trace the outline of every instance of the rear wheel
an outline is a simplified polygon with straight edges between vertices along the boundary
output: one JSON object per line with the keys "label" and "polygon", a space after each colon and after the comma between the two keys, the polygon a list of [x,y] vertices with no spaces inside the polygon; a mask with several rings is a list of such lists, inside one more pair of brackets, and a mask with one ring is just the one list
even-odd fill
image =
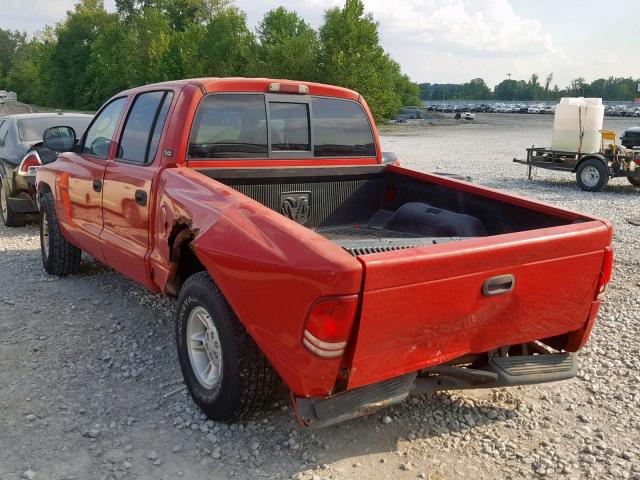
{"label": "rear wheel", "polygon": [[41,251],[43,265],[48,274],[63,276],[70,274],[76,273],[80,270],[81,250],[70,244],[63,236],[58,221],[52,194],[47,192],[42,195],[40,214],[40,229]]}
{"label": "rear wheel", "polygon": [[26,221],[26,217],[25,213],[17,212],[13,211],[8,201],[9,193],[0,180],[0,216],[4,225],[10,227],[20,227],[25,225]]}
{"label": "rear wheel", "polygon": [[636,187],[640,187],[640,177],[636,176],[637,177],[627,177],[628,181],[634,186]]}
{"label": "rear wheel", "polygon": [[239,321],[207,272],[200,272],[189,277],[181,289],[176,314],[176,341],[180,365],[186,385],[194,400],[208,417],[217,421],[230,421],[251,416],[271,396],[276,384],[276,374],[265,357]]}
{"label": "rear wheel", "polygon": [[581,189],[585,191],[597,192],[602,190],[608,183],[609,177],[608,167],[600,160],[593,158],[591,158],[584,161],[578,168],[576,175],[577,182]]}

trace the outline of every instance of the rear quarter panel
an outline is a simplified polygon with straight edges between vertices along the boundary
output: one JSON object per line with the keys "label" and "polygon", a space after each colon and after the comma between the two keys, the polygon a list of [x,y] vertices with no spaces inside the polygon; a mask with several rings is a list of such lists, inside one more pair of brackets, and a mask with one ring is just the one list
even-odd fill
{"label": "rear quarter panel", "polygon": [[362,267],[356,259],[331,242],[232,189],[189,168],[176,168],[163,171],[160,179],[155,230],[151,260],[155,280],[163,290],[172,271],[168,241],[173,225],[177,222],[188,223],[195,236],[192,244],[196,255],[206,268],[243,324],[291,390],[297,395],[306,396],[328,395],[334,387],[341,364],[341,359],[321,359],[309,353],[301,344],[303,324],[310,306],[319,298],[324,296],[358,294],[361,285]]}

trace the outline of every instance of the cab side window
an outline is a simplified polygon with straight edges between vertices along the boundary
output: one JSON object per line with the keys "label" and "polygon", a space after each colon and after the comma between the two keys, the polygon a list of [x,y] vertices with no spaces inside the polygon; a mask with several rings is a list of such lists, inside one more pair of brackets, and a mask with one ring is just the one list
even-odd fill
{"label": "cab side window", "polygon": [[127,118],[119,144],[117,159],[123,161],[142,164],[152,162],[157,152],[159,142],[173,94],[166,91],[156,91],[139,94],[136,98]]}
{"label": "cab side window", "polygon": [[119,118],[126,103],[126,97],[122,97],[114,100],[105,107],[98,114],[87,131],[81,153],[104,159],[108,158],[108,152]]}

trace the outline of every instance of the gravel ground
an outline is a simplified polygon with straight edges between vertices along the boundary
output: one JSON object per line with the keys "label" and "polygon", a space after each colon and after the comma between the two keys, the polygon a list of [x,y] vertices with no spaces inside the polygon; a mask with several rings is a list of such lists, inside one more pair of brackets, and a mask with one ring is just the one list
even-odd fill
{"label": "gravel ground", "polygon": [[[614,223],[616,259],[614,278],[588,347],[582,351],[578,378],[563,383],[508,389],[457,392],[412,398],[400,405],[360,419],[316,431],[300,430],[295,421],[284,390],[253,422],[229,426],[208,421],[198,411],[183,388],[175,352],[172,326],[173,302],[151,294],[89,258],[84,258],[82,274],[62,279],[47,276],[41,267],[37,226],[9,230],[0,225],[0,479],[53,479],[298,478],[302,479],[381,478],[477,479],[550,477],[555,478],[640,478],[640,394],[637,387],[640,380],[640,264],[635,247],[640,228],[627,223],[624,218],[638,215],[640,192],[622,179],[612,181],[605,193],[581,193],[571,175],[539,171],[532,182],[525,180],[525,167],[511,163],[512,156],[522,156],[526,146],[549,144],[552,119],[544,116],[479,115],[476,124],[418,129],[388,129],[383,136],[383,149],[395,151],[405,166],[428,171],[442,171],[470,175],[474,181],[610,219]],[[607,127],[621,131],[631,120],[607,119]]]}

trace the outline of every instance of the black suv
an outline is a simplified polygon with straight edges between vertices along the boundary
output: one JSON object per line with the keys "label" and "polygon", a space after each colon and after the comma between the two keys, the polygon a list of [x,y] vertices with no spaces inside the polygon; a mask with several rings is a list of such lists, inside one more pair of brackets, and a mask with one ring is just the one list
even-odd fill
{"label": "black suv", "polygon": [[637,127],[632,127],[625,130],[622,136],[620,137],[621,143],[624,147],[629,148],[640,147],[640,126],[635,126]]}

